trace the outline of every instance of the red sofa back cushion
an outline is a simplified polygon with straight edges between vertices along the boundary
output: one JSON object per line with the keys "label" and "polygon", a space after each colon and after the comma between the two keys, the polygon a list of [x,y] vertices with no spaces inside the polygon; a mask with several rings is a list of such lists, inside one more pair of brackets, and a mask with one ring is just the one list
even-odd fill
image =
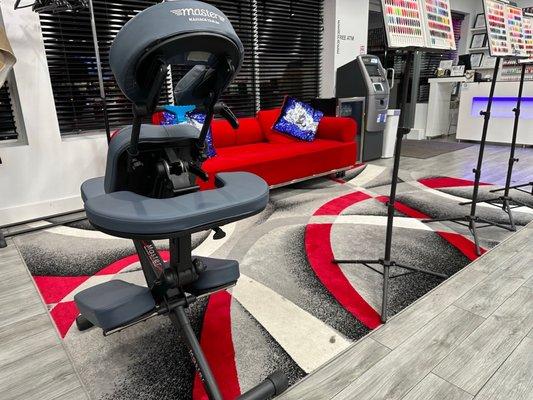
{"label": "red sofa back cushion", "polygon": [[235,129],[225,120],[214,120],[212,124],[213,141],[215,149],[219,148],[265,142],[266,138],[261,129],[259,122],[254,117],[249,117],[247,118],[239,118],[239,128]]}
{"label": "red sofa back cushion", "polygon": [[286,143],[299,142],[299,140],[295,138],[289,136],[275,131],[272,128],[279,116],[281,109],[277,109],[267,110],[258,111],[257,118],[265,135],[268,142],[275,143]]}

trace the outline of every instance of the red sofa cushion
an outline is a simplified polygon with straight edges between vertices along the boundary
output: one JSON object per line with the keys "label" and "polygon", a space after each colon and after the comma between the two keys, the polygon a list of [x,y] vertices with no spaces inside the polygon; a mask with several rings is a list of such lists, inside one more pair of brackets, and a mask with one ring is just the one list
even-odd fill
{"label": "red sofa cushion", "polygon": [[218,154],[219,149],[224,147],[235,146],[237,142],[237,131],[233,129],[229,123],[225,120],[213,120],[211,125],[213,141],[213,145]]}
{"label": "red sofa cushion", "polygon": [[328,140],[317,139],[313,142],[279,143],[260,143],[229,147],[220,149],[217,156],[208,160],[203,164],[203,168],[210,174],[211,179],[208,184],[201,183],[202,187],[212,187],[214,175],[219,172],[247,171],[263,177],[269,185],[275,185],[349,166],[355,164],[356,145],[354,141],[344,143]]}
{"label": "red sofa cushion", "polygon": [[272,128],[279,116],[281,109],[277,108],[279,109],[265,110],[258,111],[257,118],[260,124],[262,130],[265,135],[267,140],[271,143],[287,143],[302,142],[298,139],[275,131]]}
{"label": "red sofa cushion", "polygon": [[350,118],[342,117],[330,117],[325,116],[321,120],[319,124],[316,137],[320,139],[336,140],[344,142],[355,141],[355,137],[357,132],[357,125],[356,121]]}
{"label": "red sofa cushion", "polygon": [[216,150],[220,148],[263,142],[267,141],[263,133],[260,125],[256,118],[250,117],[248,118],[239,118],[239,128],[234,130],[227,120],[214,120],[212,124],[213,143]]}
{"label": "red sofa cushion", "polygon": [[266,138],[257,119],[254,117],[247,118],[239,118],[239,127],[237,131],[237,145],[243,145],[264,142],[266,142]]}

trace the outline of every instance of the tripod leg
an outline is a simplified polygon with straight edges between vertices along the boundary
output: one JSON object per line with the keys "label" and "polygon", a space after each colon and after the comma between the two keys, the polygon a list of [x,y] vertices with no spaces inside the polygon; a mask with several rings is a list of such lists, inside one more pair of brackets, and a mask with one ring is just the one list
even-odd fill
{"label": "tripod leg", "polygon": [[533,206],[525,203],[519,200],[513,199],[513,202],[517,204],[519,206],[527,208],[533,209]]}
{"label": "tripod leg", "polygon": [[509,199],[504,199],[502,209],[508,214],[509,220],[511,227],[512,230],[515,231],[517,230],[516,227],[514,220],[513,214],[510,203]]}
{"label": "tripod leg", "polygon": [[445,274],[436,272],[435,272],[420,268],[412,266],[406,266],[401,264],[397,264],[394,266],[401,268],[409,270],[414,272],[418,272],[437,277],[446,279],[450,277]]}
{"label": "tripod leg", "polygon": [[497,223],[493,221],[490,221],[486,219],[481,217],[477,217],[476,219],[478,222],[482,222],[505,230],[512,231],[513,231],[513,229],[503,224]]}
{"label": "tripod leg", "polygon": [[481,254],[481,249],[479,243],[479,239],[477,233],[477,228],[476,224],[474,220],[471,220],[469,225],[469,229],[474,239],[476,251],[476,253],[479,257]]}
{"label": "tripod leg", "polygon": [[179,329],[183,339],[184,339],[192,354],[194,359],[195,365],[200,375],[207,393],[210,400],[223,400],[222,396],[219,390],[213,374],[192,328],[189,320],[185,313],[183,306],[178,306],[170,312],[169,316],[173,324]]}
{"label": "tripod leg", "polygon": [[3,233],[1,229],[0,230],[0,248],[4,248],[7,247],[7,244]]}
{"label": "tripod leg", "polygon": [[388,318],[388,302],[389,292],[390,270],[390,266],[388,265],[384,265],[383,276],[383,287],[382,306],[381,319],[383,323],[386,323]]}
{"label": "tripod leg", "polygon": [[422,220],[423,223],[427,223],[444,222],[456,222],[465,220],[465,217],[458,217],[454,218],[442,218],[430,219]]}

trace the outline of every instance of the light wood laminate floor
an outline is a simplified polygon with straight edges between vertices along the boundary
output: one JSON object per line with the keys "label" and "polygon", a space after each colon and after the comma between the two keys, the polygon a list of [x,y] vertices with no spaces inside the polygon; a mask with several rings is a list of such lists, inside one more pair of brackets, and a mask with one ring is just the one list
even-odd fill
{"label": "light wood laminate floor", "polygon": [[[316,371],[279,398],[281,400],[340,399],[468,400],[533,399],[533,224],[522,230],[391,319],[387,324],[356,343],[341,355]],[[0,399],[51,400],[88,398],[17,249],[10,240],[8,248],[0,250]],[[470,179],[477,155],[477,146],[424,160],[409,158],[402,158],[402,170],[420,171]],[[503,185],[509,148],[504,146],[487,146],[482,180]],[[533,149],[518,149],[519,162],[514,175],[514,182],[523,183],[533,180]],[[380,160],[375,164],[390,166],[393,160]]]}
{"label": "light wood laminate floor", "polygon": [[57,400],[70,399],[74,400],[89,399],[86,394],[59,337],[29,273],[15,245],[8,240],[8,247],[0,250],[0,399],[5,400],[17,399],[22,400]]}

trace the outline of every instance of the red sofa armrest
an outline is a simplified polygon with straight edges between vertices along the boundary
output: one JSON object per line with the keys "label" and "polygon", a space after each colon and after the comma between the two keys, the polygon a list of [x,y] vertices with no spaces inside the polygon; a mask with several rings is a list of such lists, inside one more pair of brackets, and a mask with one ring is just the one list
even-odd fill
{"label": "red sofa armrest", "polygon": [[355,137],[357,132],[357,125],[356,121],[350,118],[342,117],[329,117],[325,116],[320,121],[317,132],[317,138],[345,142],[355,141]]}

